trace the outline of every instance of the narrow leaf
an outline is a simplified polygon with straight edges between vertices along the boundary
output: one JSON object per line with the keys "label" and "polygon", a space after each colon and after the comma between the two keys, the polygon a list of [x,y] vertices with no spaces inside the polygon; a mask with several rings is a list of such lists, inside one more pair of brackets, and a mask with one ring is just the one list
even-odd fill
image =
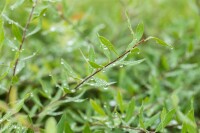
{"label": "narrow leaf", "polygon": [[95,52],[92,46],[89,50],[89,60],[93,62],[95,62]]}
{"label": "narrow leaf", "polygon": [[4,9],[6,4],[6,0],[1,0],[0,9],[0,15],[2,13]]}
{"label": "narrow leaf", "polygon": [[96,68],[101,68],[103,67],[99,65],[94,62],[90,61],[88,61],[91,67]]}
{"label": "narrow leaf", "polygon": [[139,124],[141,128],[145,129],[144,120],[143,113],[144,107],[143,106],[143,102],[140,108],[139,115]]}
{"label": "narrow leaf", "polygon": [[57,133],[56,125],[56,121],[54,117],[49,117],[51,118],[47,119],[45,126],[45,133]]}
{"label": "narrow leaf", "polygon": [[78,75],[76,74],[68,63],[63,60],[65,59],[61,59],[61,66],[62,64],[67,71],[70,76],[74,78],[78,78]]}
{"label": "narrow leaf", "polygon": [[[159,131],[168,125],[168,124],[172,119],[176,111],[175,111],[175,109],[173,109],[166,114],[165,116],[165,118],[164,115],[163,115],[164,113],[163,112],[161,113],[161,123],[158,125],[158,127],[156,128],[156,132]],[[163,118],[164,120],[162,120]],[[164,118],[163,117],[164,117]]]}
{"label": "narrow leaf", "polygon": [[58,133],[62,133],[66,130],[65,129],[66,115],[64,112],[63,114],[57,125],[57,129]]}
{"label": "narrow leaf", "polygon": [[99,37],[100,42],[106,46],[110,51],[113,51],[117,56],[118,54],[113,45],[109,40],[104,37],[99,35],[98,37]]}
{"label": "narrow leaf", "polygon": [[92,133],[88,124],[86,124],[84,128],[83,133]]}
{"label": "narrow leaf", "polygon": [[156,43],[164,46],[169,46],[167,47],[173,48],[173,47],[162,40],[156,37],[148,37],[145,41],[152,39],[156,41]]}
{"label": "narrow leaf", "polygon": [[128,27],[132,35],[133,36],[134,36],[134,32],[131,25],[130,19],[127,12],[125,12],[126,17],[127,19]]}
{"label": "narrow leaf", "polygon": [[31,31],[27,33],[26,37],[28,37],[32,35],[33,35],[39,31],[40,31],[40,30],[42,26],[42,20],[40,19],[36,27],[34,27],[36,28]]}
{"label": "narrow leaf", "polygon": [[14,24],[12,26],[12,30],[13,34],[19,42],[20,41],[22,40],[22,35],[18,27]]}
{"label": "narrow leaf", "polygon": [[131,48],[131,53],[139,53],[140,51],[140,49],[138,48],[133,48],[132,50]]}
{"label": "narrow leaf", "polygon": [[135,38],[138,42],[142,37],[144,32],[144,26],[143,22],[140,22],[137,26],[135,34]]}
{"label": "narrow leaf", "polygon": [[23,4],[25,0],[17,0],[14,4],[10,6],[11,10],[13,10]]}
{"label": "narrow leaf", "polygon": [[118,91],[116,99],[118,105],[121,112],[123,113],[125,108],[124,105],[122,96],[120,91]]}
{"label": "narrow leaf", "polygon": [[0,17],[0,52],[2,47],[2,46],[5,38],[3,25],[3,21]]}
{"label": "narrow leaf", "polygon": [[129,103],[128,106],[128,110],[127,108],[125,120],[127,123],[132,117],[134,112],[135,106],[135,102],[133,98]]}
{"label": "narrow leaf", "polygon": [[105,116],[106,115],[104,111],[94,100],[90,99],[90,104],[91,104],[93,109],[98,113],[103,116]]}
{"label": "narrow leaf", "polygon": [[[65,126],[64,128],[65,130],[61,132],[68,133],[74,133],[70,126],[66,121],[64,125]],[[60,133],[59,131],[58,133]]]}
{"label": "narrow leaf", "polygon": [[156,114],[144,123],[145,127],[146,128],[147,128],[153,125],[155,122],[156,121],[159,119],[159,115],[161,114],[158,113]]}
{"label": "narrow leaf", "polygon": [[131,50],[133,47],[137,42],[136,38],[135,40],[134,38],[132,41],[128,46],[126,50]]}

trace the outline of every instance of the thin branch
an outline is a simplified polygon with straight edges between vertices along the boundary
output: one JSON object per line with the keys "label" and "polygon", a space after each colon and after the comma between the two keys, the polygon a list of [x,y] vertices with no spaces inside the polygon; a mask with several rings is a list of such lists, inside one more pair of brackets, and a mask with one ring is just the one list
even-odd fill
{"label": "thin branch", "polygon": [[[79,89],[81,85],[82,85],[94,76],[105,69],[106,68],[118,61],[126,55],[132,52],[130,51],[139,45],[147,41],[149,39],[143,39],[141,40],[134,45],[131,49],[126,51],[122,54],[112,61],[108,63],[101,68],[97,70],[88,76],[83,79],[83,81],[82,81],[75,86],[74,89],[75,90]],[[57,100],[53,102],[46,106],[48,106],[54,104],[54,103],[60,101],[58,100],[62,100],[66,98],[67,94],[65,94]],[[39,117],[40,115],[43,111],[43,109],[40,113],[33,117]]]}
{"label": "thin branch", "polygon": [[[29,15],[29,17],[26,23],[25,27],[23,31],[22,41],[21,42],[18,50],[19,54],[18,58],[16,59],[14,64],[12,77],[14,77],[16,74],[16,70],[19,62],[20,56],[20,54],[22,50],[22,48],[24,44],[25,38],[26,40],[26,35],[29,25],[31,21],[34,10],[37,3],[37,0],[35,0],[35,1],[32,7],[31,11]],[[7,101],[10,94],[11,88],[12,90],[13,85],[12,80],[11,82],[8,93],[7,97]]]}
{"label": "thin branch", "polygon": [[[129,50],[128,50],[122,54],[112,61],[108,63],[101,68],[98,69],[94,72],[88,76],[86,77],[79,83],[73,88],[73,90],[77,90],[78,89],[86,82],[94,76],[105,69],[106,68],[118,61],[126,55],[130,53],[132,49],[143,43],[148,39],[143,39],[141,40],[132,47],[133,48]],[[64,99],[67,95],[67,94],[63,95],[59,100],[60,100]]]}

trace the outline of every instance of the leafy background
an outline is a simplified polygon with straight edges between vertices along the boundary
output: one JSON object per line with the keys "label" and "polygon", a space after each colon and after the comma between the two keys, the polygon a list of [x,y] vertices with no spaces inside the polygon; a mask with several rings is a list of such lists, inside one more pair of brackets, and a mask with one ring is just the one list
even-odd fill
{"label": "leafy background", "polygon": [[[196,0],[150,0],[146,1],[136,0],[72,0],[39,0],[34,11],[30,24],[28,28],[19,63],[17,67],[16,76],[12,76],[13,68],[12,64],[15,60],[15,56],[18,50],[24,28],[35,0],[1,0],[0,5],[0,24],[1,28],[0,33],[0,114],[0,132],[70,132],[144,132],[185,132],[194,133],[199,131],[200,118],[199,114],[200,110],[199,100],[200,94],[199,44],[200,26],[200,2]],[[98,38],[98,34],[107,38],[114,46],[119,54],[123,53],[133,38],[129,30],[125,10],[129,17],[134,32],[139,22],[143,22],[144,26],[144,32],[143,39],[151,36],[155,36],[172,45],[173,49],[167,47],[163,47],[150,40],[139,47],[140,51],[128,55],[125,60],[134,61],[145,59],[144,61],[136,65],[121,65],[106,69],[96,75],[78,90],[72,90],[83,78],[91,74],[95,66],[88,63],[88,60],[104,65],[113,59],[118,58],[116,54],[103,47]],[[7,96],[11,80],[13,85],[9,96]],[[60,98],[65,94],[66,98]]]}

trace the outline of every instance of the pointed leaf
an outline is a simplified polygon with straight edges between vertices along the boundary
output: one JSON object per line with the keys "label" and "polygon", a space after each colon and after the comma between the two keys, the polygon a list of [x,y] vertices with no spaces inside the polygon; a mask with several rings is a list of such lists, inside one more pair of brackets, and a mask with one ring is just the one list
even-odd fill
{"label": "pointed leaf", "polygon": [[89,60],[93,62],[95,62],[95,52],[92,46],[89,51]]}
{"label": "pointed leaf", "polygon": [[134,112],[135,106],[135,102],[133,98],[129,103],[128,106],[128,110],[127,108],[125,120],[127,123],[132,117]]}
{"label": "pointed leaf", "polygon": [[[66,121],[64,125],[65,126],[64,128],[65,130],[61,132],[68,133],[74,133],[70,126]],[[59,131],[58,133],[60,133]]]}
{"label": "pointed leaf", "polygon": [[57,129],[58,133],[63,133],[65,128],[66,114],[64,113],[59,121],[57,125]]}
{"label": "pointed leaf", "polygon": [[90,61],[88,61],[91,67],[96,68],[101,68],[103,67],[99,65],[94,62]]}
{"label": "pointed leaf", "polygon": [[5,38],[3,25],[3,21],[0,17],[0,52],[2,47],[2,46]]}
{"label": "pointed leaf", "polygon": [[25,0],[17,0],[14,4],[9,7],[13,10],[23,4]]}
{"label": "pointed leaf", "polygon": [[131,24],[130,19],[128,15],[128,12],[125,12],[126,17],[127,19],[128,27],[132,35],[133,37],[134,35],[134,34]]}
{"label": "pointed leaf", "polygon": [[145,128],[147,128],[153,125],[159,118],[160,114],[158,113],[156,114],[148,120],[146,122],[145,120],[144,126],[145,124]]}
{"label": "pointed leaf", "polygon": [[54,117],[49,117],[51,118],[47,119],[45,126],[45,133],[57,133],[56,125],[56,121]]}
{"label": "pointed leaf", "polygon": [[92,133],[88,124],[86,124],[84,128],[83,133]]}
{"label": "pointed leaf", "polygon": [[[172,119],[176,111],[174,110],[176,109],[173,109],[170,111],[164,116],[165,113],[162,113],[166,111],[163,111],[161,114],[161,122],[156,129],[156,132],[160,131],[161,129],[165,128]],[[165,120],[162,120],[163,119]]]}
{"label": "pointed leaf", "polygon": [[61,59],[61,66],[62,64],[67,71],[70,76],[74,78],[78,78],[78,76],[73,70],[69,64],[63,59]]}
{"label": "pointed leaf", "polygon": [[109,40],[104,37],[99,35],[98,37],[99,37],[100,42],[106,46],[110,51],[112,51],[117,55],[118,55],[116,50],[115,49],[113,45]]}
{"label": "pointed leaf", "polygon": [[1,0],[0,9],[0,15],[2,13],[4,9],[6,4],[6,0]]}
{"label": "pointed leaf", "polygon": [[118,91],[116,99],[118,105],[121,112],[123,113],[125,108],[123,101],[123,99],[120,91]]}
{"label": "pointed leaf", "polygon": [[32,35],[33,35],[39,31],[40,31],[40,30],[42,26],[42,20],[40,19],[36,27],[34,27],[36,28],[31,31],[27,33],[26,37],[28,37]]}
{"label": "pointed leaf", "polygon": [[91,104],[93,109],[98,113],[103,116],[105,116],[106,115],[104,111],[101,107],[101,106],[98,105],[94,100],[90,99],[90,104]]}
{"label": "pointed leaf", "polygon": [[143,102],[140,108],[139,115],[139,124],[141,128],[145,129],[144,120],[143,113],[144,107],[143,106]]}
{"label": "pointed leaf", "polygon": [[135,40],[134,38],[132,41],[128,46],[126,50],[131,50],[133,47],[137,42],[136,38]]}
{"label": "pointed leaf", "polygon": [[140,51],[140,49],[138,48],[133,48],[132,50],[131,48],[131,53],[139,53]]}
{"label": "pointed leaf", "polygon": [[162,40],[156,37],[148,37],[145,41],[152,39],[156,41],[156,43],[164,46],[169,46],[167,47],[173,48],[173,47]]}
{"label": "pointed leaf", "polygon": [[18,27],[14,24],[12,26],[12,30],[13,34],[20,43],[22,39],[22,35]]}
{"label": "pointed leaf", "polygon": [[135,34],[135,38],[138,42],[142,37],[144,32],[144,26],[143,22],[140,22],[137,26]]}

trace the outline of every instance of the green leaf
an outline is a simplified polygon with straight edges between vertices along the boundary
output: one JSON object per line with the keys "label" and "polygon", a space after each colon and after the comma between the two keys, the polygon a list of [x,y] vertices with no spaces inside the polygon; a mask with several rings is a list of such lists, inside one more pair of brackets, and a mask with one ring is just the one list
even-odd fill
{"label": "green leaf", "polygon": [[190,107],[191,105],[189,112],[188,111],[187,116],[194,124],[194,125],[186,123],[185,124],[186,128],[187,126],[187,130],[188,132],[197,133],[197,127],[194,115],[193,101],[193,99],[192,98],[191,103]]}
{"label": "green leaf", "polygon": [[91,104],[93,109],[98,113],[103,116],[105,116],[106,115],[104,111],[101,107],[101,106],[98,105],[94,100],[90,99],[90,104]]}
{"label": "green leaf", "polygon": [[131,48],[131,53],[139,53],[140,51],[140,49],[138,48],[133,48],[132,50]]}
{"label": "green leaf", "polygon": [[39,21],[36,27],[34,27],[36,28],[31,31],[27,33],[26,38],[32,35],[33,35],[39,31],[40,31],[40,30],[42,26],[42,19],[39,19]]}
{"label": "green leaf", "polygon": [[144,126],[145,124],[145,128],[147,128],[153,125],[159,118],[160,114],[158,113],[156,114],[148,120],[146,122],[145,120]]}
{"label": "green leaf", "polygon": [[66,119],[66,113],[63,113],[63,114],[59,121],[57,125],[57,129],[58,133],[63,133],[65,131],[66,123],[65,125]]}
{"label": "green leaf", "polygon": [[142,38],[144,31],[144,26],[142,21],[141,23],[140,23],[137,25],[135,34],[134,34],[132,29],[129,25],[129,29],[130,29],[133,36],[133,40],[132,41],[128,46],[126,50],[128,50],[132,49],[133,46]]}
{"label": "green leaf", "polygon": [[156,132],[160,131],[162,129],[168,125],[168,124],[172,119],[176,111],[174,110],[176,109],[173,109],[166,114],[166,110],[164,109],[161,114],[161,122],[156,129]]}
{"label": "green leaf", "polygon": [[164,107],[161,113],[161,121],[162,123],[165,119],[167,112],[165,108]]}
{"label": "green leaf", "polygon": [[18,82],[19,80],[17,76],[13,76],[12,79],[12,83],[14,84]]}
{"label": "green leaf", "polygon": [[73,70],[70,65],[66,62],[65,61],[64,59],[61,59],[61,66],[62,64],[67,71],[70,76],[74,78],[79,78],[79,77]]}
{"label": "green leaf", "polygon": [[3,21],[0,17],[0,51],[1,53],[1,48],[2,48],[5,37],[4,33],[3,22]]}
{"label": "green leaf", "polygon": [[92,46],[89,50],[89,60],[93,62],[95,62],[95,52]]}
{"label": "green leaf", "polygon": [[86,124],[84,128],[83,133],[92,133],[90,129],[89,124]]}
{"label": "green leaf", "polygon": [[125,108],[123,101],[123,99],[120,91],[118,91],[116,99],[118,105],[121,112],[123,113]]}
{"label": "green leaf", "polygon": [[135,106],[135,102],[133,98],[129,103],[128,106],[128,110],[127,108],[125,120],[127,123],[132,117],[134,112]]}
{"label": "green leaf", "polygon": [[25,0],[17,0],[14,4],[10,6],[11,10],[13,10],[23,4]]}
{"label": "green leaf", "polygon": [[102,79],[95,77],[92,78],[94,79],[96,83],[95,83],[91,86],[100,87],[104,87],[104,88],[108,87],[108,86],[113,84],[117,82],[108,82]]}
{"label": "green leaf", "polygon": [[141,128],[145,129],[144,120],[143,113],[144,107],[143,106],[143,102],[140,108],[139,115],[139,124]]}
{"label": "green leaf", "polygon": [[188,117],[190,117],[194,114],[191,113],[194,113],[189,111],[187,115],[187,116],[182,113],[181,111],[177,110],[177,112],[176,112],[178,117],[182,122],[186,124],[187,130],[189,129],[193,129],[192,130],[196,128],[196,123],[192,120],[190,120],[192,119]]}
{"label": "green leaf", "polygon": [[135,34],[135,38],[138,42],[142,37],[144,32],[144,26],[143,22],[140,22],[137,26]]}
{"label": "green leaf", "polygon": [[48,118],[45,124],[45,133],[57,133],[56,122],[55,118],[53,117],[49,117],[51,118]]}
{"label": "green leaf", "polygon": [[172,119],[175,113],[175,109],[173,109],[167,113],[165,118],[163,122],[163,127],[166,127],[167,125]]}
{"label": "green leaf", "polygon": [[187,127],[185,123],[183,123],[181,133],[187,133]]}
{"label": "green leaf", "polygon": [[193,125],[185,123],[187,128],[188,133],[189,132],[196,133],[197,132],[197,128],[194,116],[194,109],[193,111],[192,109],[188,112],[187,117],[195,124]]}
{"label": "green leaf", "polygon": [[131,50],[133,47],[137,42],[136,38],[135,40],[134,38],[132,41],[128,46],[126,50]]}
{"label": "green leaf", "polygon": [[96,68],[101,68],[103,67],[99,65],[94,62],[90,61],[88,61],[91,67]]}
{"label": "green leaf", "polygon": [[161,45],[164,46],[169,46],[167,47],[173,48],[173,47],[162,40],[156,37],[148,37],[145,41],[152,39],[156,41],[156,43]]}
{"label": "green leaf", "polygon": [[125,14],[127,19],[128,27],[133,37],[134,37],[134,32],[131,25],[130,19],[128,15],[128,12],[126,10]]}
{"label": "green leaf", "polygon": [[13,34],[20,43],[22,39],[22,35],[18,27],[14,24],[12,24],[12,30]]}
{"label": "green leaf", "polygon": [[[67,122],[65,122],[64,127],[64,133],[74,133],[70,126]],[[59,131],[58,133],[60,133]]]}
{"label": "green leaf", "polygon": [[9,68],[8,70],[4,72],[4,73],[0,75],[0,81],[6,77],[9,72]]}
{"label": "green leaf", "polygon": [[104,45],[111,51],[113,51],[117,56],[118,54],[113,45],[109,40],[102,36],[98,35],[100,42]]}
{"label": "green leaf", "polygon": [[0,9],[0,15],[2,13],[4,9],[6,4],[6,0],[1,0]]}

